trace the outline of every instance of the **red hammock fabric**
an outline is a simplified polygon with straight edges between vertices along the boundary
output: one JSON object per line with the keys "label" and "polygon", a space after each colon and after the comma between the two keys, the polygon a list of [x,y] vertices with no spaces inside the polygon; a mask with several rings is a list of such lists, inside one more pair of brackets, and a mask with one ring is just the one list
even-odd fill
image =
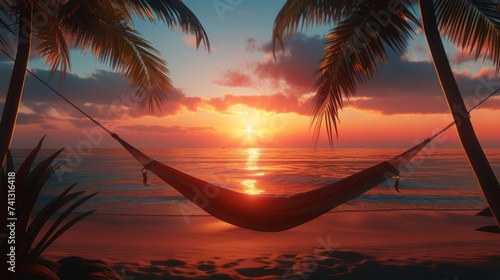
{"label": "red hammock fabric", "polygon": [[413,158],[431,140],[428,139],[416,146],[397,156],[347,177],[314,190],[289,196],[279,196],[251,195],[237,192],[224,188],[215,185],[184,173],[150,158],[114,134],[114,138],[122,144],[146,169],[152,172],[178,191],[184,196],[209,214],[221,220],[239,227],[257,231],[270,232],[283,231],[303,224],[358,196],[398,174],[400,168]]}

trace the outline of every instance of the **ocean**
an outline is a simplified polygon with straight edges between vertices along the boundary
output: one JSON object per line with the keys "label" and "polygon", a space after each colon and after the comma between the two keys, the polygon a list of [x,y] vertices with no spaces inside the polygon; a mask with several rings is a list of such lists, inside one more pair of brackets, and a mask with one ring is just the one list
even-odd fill
{"label": "ocean", "polygon": [[[384,148],[356,149],[345,148],[333,149],[286,149],[264,148],[204,149],[146,149],[141,150],[159,161],[181,171],[223,187],[254,195],[268,194],[289,195],[314,189],[350,175],[401,153],[405,149],[388,149]],[[82,190],[88,193],[99,192],[96,196],[81,206],[79,212],[97,209],[97,213],[121,215],[207,215],[200,209],[152,173],[148,174],[148,187],[142,184],[141,165],[123,149],[95,149],[83,155],[71,150],[63,152],[58,158],[61,163],[59,170],[51,177],[43,190],[36,207],[38,210],[71,184],[77,182],[76,190]],[[402,172],[399,187],[401,193],[395,192],[393,179],[378,186],[354,200],[339,206],[331,211],[363,211],[405,209],[480,209],[486,206],[485,202],[462,149],[435,149],[429,148],[422,151]],[[500,149],[484,149],[497,177],[500,178]],[[16,148],[13,152],[15,162],[19,163],[30,150]],[[55,150],[43,150],[40,155],[44,158]]]}

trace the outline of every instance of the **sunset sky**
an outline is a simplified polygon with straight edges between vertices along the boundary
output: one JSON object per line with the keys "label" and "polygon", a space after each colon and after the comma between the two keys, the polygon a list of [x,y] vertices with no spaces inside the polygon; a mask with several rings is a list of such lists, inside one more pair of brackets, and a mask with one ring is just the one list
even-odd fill
{"label": "sunset sky", "polygon": [[[202,48],[196,50],[193,37],[169,29],[163,25],[137,21],[136,28],[160,51],[167,62],[171,78],[177,90],[171,95],[161,111],[151,115],[129,101],[133,92],[124,80],[105,65],[99,64],[90,54],[82,55],[79,50],[72,51],[72,67],[63,86],[58,84],[57,74],[51,82],[62,93],[88,113],[104,123],[123,138],[139,147],[312,147],[312,134],[309,129],[310,113],[309,101],[313,94],[314,71],[321,56],[324,40],[328,27],[306,30],[287,40],[285,53],[279,53],[275,62],[270,44],[273,22],[285,0],[268,1],[260,0],[229,1],[225,0],[205,1],[184,1],[199,18],[208,34],[212,48],[211,54]],[[452,120],[439,86],[424,38],[420,33],[403,54],[390,54],[389,65],[381,67],[375,79],[360,87],[357,95],[340,114],[339,137],[336,142],[336,147],[409,147],[447,125]],[[107,135],[100,141],[102,131],[30,76],[25,87],[22,107],[12,147],[33,147],[42,136],[47,134],[46,147],[74,147],[89,137],[100,147],[118,147]],[[500,87],[500,80],[489,62],[477,61],[447,43],[448,54],[467,105],[471,108],[489,92]],[[472,114],[472,121],[483,147],[500,147],[500,96],[496,95]],[[0,108],[3,108],[12,65],[5,57],[0,56]],[[29,67],[46,80],[49,72],[40,59],[33,57]],[[438,145],[440,147],[459,147],[454,127]],[[328,146],[325,136],[318,146]]]}

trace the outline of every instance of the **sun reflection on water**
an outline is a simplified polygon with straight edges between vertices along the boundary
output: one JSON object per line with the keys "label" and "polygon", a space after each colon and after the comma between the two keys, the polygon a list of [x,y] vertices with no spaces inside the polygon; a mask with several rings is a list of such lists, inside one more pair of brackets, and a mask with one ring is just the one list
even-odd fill
{"label": "sun reflection on water", "polygon": [[[259,148],[251,148],[247,149],[247,164],[245,168],[247,170],[253,170],[258,171],[260,167],[259,168],[258,161],[261,154],[261,153]],[[258,181],[254,179],[246,179],[241,181],[241,183],[244,187],[244,192],[248,194],[260,194],[265,191],[260,189],[258,189],[255,185],[259,182]],[[258,172],[255,176],[262,176],[266,174],[262,172]]]}
{"label": "sun reflection on water", "polygon": [[240,183],[245,187],[245,193],[250,194],[259,194],[265,191],[256,188],[255,183],[257,183],[257,181],[252,179],[246,179],[248,180],[244,180]]}

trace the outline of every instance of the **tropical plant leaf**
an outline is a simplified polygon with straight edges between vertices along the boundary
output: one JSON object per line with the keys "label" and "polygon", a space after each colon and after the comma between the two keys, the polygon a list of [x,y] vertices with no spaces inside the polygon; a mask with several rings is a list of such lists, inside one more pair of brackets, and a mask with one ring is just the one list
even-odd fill
{"label": "tropical plant leaf", "polygon": [[477,60],[482,55],[492,61],[496,67],[496,74],[500,73],[500,22],[499,1],[483,0],[459,0],[453,1],[437,0],[435,3],[436,16],[441,31],[455,44],[471,54],[473,54]]}
{"label": "tropical plant leaf", "polygon": [[[2,180],[0,183],[0,199],[1,205],[5,205],[0,211],[0,220],[1,218],[0,226],[2,226],[2,230],[0,232],[6,232],[7,217],[9,217],[8,210],[8,196],[9,188],[8,177],[8,173],[14,171],[14,165],[12,156],[8,150],[7,155],[5,166],[6,164],[6,170],[4,171],[3,167],[0,168],[1,174],[0,179]],[[17,183],[14,184],[17,185]]]}
{"label": "tropical plant leaf", "polygon": [[[42,188],[46,182],[49,176],[51,176],[60,164],[53,165],[53,161],[61,153],[62,149],[58,151],[39,163],[31,170],[30,170],[41,147],[42,141],[40,141],[38,146],[27,156],[20,168],[20,172],[16,176],[16,181],[21,178],[18,177],[20,173],[28,178],[22,180],[24,185],[18,193],[16,190],[16,215],[17,219],[16,236],[16,248],[18,248],[18,252],[16,261],[26,274],[32,274],[45,277],[48,279],[55,279],[49,270],[42,265],[34,263],[40,254],[62,234],[79,221],[95,211],[91,211],[78,215],[65,223],[66,219],[72,214],[76,208],[97,194],[96,193],[80,197],[85,192],[81,191],[70,193],[76,184],[71,185],[53,200],[43,207],[30,224],[30,216],[33,212],[33,208]],[[4,193],[7,189],[6,184],[7,180],[0,181],[0,193]],[[3,241],[0,245],[2,251],[6,249],[7,243]],[[63,212],[56,218],[52,218],[60,209]],[[5,171],[1,168],[1,175],[4,180],[6,176]],[[40,238],[35,248],[31,248],[39,236]],[[40,237],[40,233],[44,229],[48,230]],[[1,210],[2,216],[6,216],[6,212]],[[65,206],[69,203],[72,203],[67,207]],[[13,160],[9,158],[8,162]]]}
{"label": "tropical plant leaf", "polygon": [[[53,174],[57,167],[58,166],[51,166],[56,157],[61,153],[63,149],[57,151],[46,159],[42,161],[34,168],[30,172],[27,176],[26,180],[23,182],[21,196],[18,202],[23,209],[32,209],[35,202],[43,186],[49,177]],[[29,187],[29,190],[25,190],[23,189]]]}
{"label": "tropical plant leaf", "polygon": [[47,22],[44,26],[37,28],[37,40],[39,44],[37,48],[39,55],[44,58],[46,63],[51,67],[50,78],[54,75],[57,70],[60,70],[59,80],[61,83],[64,81],[67,70],[71,66],[69,48],[66,41],[66,37],[59,21],[51,17],[48,17]]}
{"label": "tropical plant leaf", "polygon": [[19,270],[19,274],[22,275],[28,274],[35,275],[43,277],[43,279],[52,280],[58,280],[60,279],[53,271],[46,267],[40,264],[36,263],[29,263],[22,265]]}
{"label": "tropical plant leaf", "polygon": [[166,63],[152,46],[127,24],[127,17],[118,11],[106,15],[106,10],[96,9],[93,5],[100,1],[95,0],[83,1],[71,0],[62,6],[64,18],[61,19],[67,28],[66,33],[71,34],[73,38],[75,46],[81,47],[84,51],[90,49],[100,62],[109,64],[114,69],[119,70],[136,90],[136,94],[141,105],[148,107],[150,111],[154,111],[155,107],[159,108],[166,99],[166,95],[174,89],[169,78]]}
{"label": "tropical plant leaf", "polygon": [[[8,184],[7,175],[2,167],[1,169],[0,167],[0,201],[1,205],[7,205],[8,199]],[[3,209],[0,209],[0,224],[1,230],[0,228],[0,233],[6,233],[7,231],[7,225],[8,209],[7,207],[3,207]],[[8,236],[6,234],[4,237],[0,234],[0,244],[5,244],[2,240]]]}
{"label": "tropical plant leaf", "polygon": [[32,256],[38,257],[44,251],[62,234],[78,222],[96,211],[97,210],[92,210],[79,215],[67,223],[56,232],[39,250],[33,253],[34,255]]}
{"label": "tropical plant leaf", "polygon": [[[51,67],[51,76],[60,69],[60,81],[64,80],[67,69],[71,66],[69,54],[70,47],[80,48],[84,51],[91,50],[93,55],[101,62],[108,64],[123,75],[135,89],[141,107],[146,107],[152,112],[163,104],[168,94],[174,90],[168,75],[166,63],[161,57],[160,53],[134,29],[133,22],[137,17],[155,22],[158,20],[164,22],[169,28],[179,29],[188,34],[193,34],[196,38],[197,48],[203,42],[206,49],[210,52],[210,44],[206,32],[198,19],[190,9],[180,0],[111,0],[107,1],[91,0],[82,1],[78,0],[47,0],[45,1],[27,1],[38,15],[40,11],[47,23],[34,26],[34,42],[38,44],[38,52]],[[9,15],[18,13],[19,3],[26,2],[0,0],[0,11]],[[0,15],[0,28],[6,24]]]}
{"label": "tropical plant leaf", "polygon": [[121,5],[127,8],[124,10],[129,10],[128,7],[131,7],[139,17],[143,19],[146,18],[155,23],[154,13],[164,23],[171,28],[180,28],[185,33],[194,34],[196,38],[196,45],[198,48],[203,40],[204,48],[210,51],[210,45],[208,37],[201,23],[192,11],[180,0],[115,0],[115,1],[123,4]]}
{"label": "tropical plant leaf", "polygon": [[[44,247],[47,241],[62,222],[71,214],[72,214],[75,209],[88,200],[96,195],[97,193],[92,194],[84,197],[74,203],[64,211],[52,225],[35,247],[30,255],[36,259],[43,251],[41,248],[45,248]],[[69,201],[85,192],[78,192],[68,196],[68,201]],[[65,203],[60,205],[62,207]],[[63,232],[59,233],[62,234]]]}
{"label": "tropical plant leaf", "polygon": [[284,50],[284,45],[283,40],[297,32],[301,28],[308,28],[312,26],[327,25],[335,24],[337,23],[346,17],[353,11],[354,7],[358,6],[364,1],[360,0],[355,0],[351,1],[347,0],[289,0],[282,7],[275,20],[273,29],[272,44],[275,49],[277,42]]}
{"label": "tropical plant leaf", "polygon": [[8,150],[7,153],[6,161],[6,165],[7,173],[9,172],[13,172],[15,171],[13,159],[12,154],[11,155],[10,150]]}
{"label": "tropical plant leaf", "polygon": [[386,62],[387,56],[387,48],[400,53],[406,46],[408,39],[415,34],[411,23],[422,26],[415,14],[410,0],[357,0],[353,1],[339,0],[288,0],[279,13],[275,21],[273,32],[273,48],[278,42],[283,48],[283,39],[290,35],[295,33],[298,29],[315,25],[335,25],[326,38],[323,58],[317,73],[318,77],[314,86],[316,94],[313,99],[312,110],[313,116],[310,127],[314,129],[314,140],[317,144],[324,121],[331,146],[333,144],[333,135],[337,133],[338,112],[342,109],[344,100],[355,94],[357,86],[369,80],[377,70],[378,66]]}
{"label": "tropical plant leaf", "polygon": [[[383,1],[365,1],[362,6],[357,7],[327,35],[323,58],[320,63],[320,67],[317,73],[318,77],[314,86],[316,93],[313,100],[311,128],[314,128],[314,137],[316,144],[319,139],[321,128],[324,120],[330,144],[333,145],[333,135],[338,133],[337,127],[338,113],[343,107],[343,100],[348,100],[356,93],[357,85],[364,83],[373,77],[380,65],[387,62],[387,49],[401,53],[406,48],[408,41],[415,33],[407,19],[412,18],[416,19],[407,3],[401,1],[401,7],[396,10],[387,10],[386,8],[392,0]],[[386,16],[381,16],[379,12],[383,12]]]}
{"label": "tropical plant leaf", "polygon": [[[24,233],[27,230],[32,210],[33,209],[40,192],[48,178],[53,174],[57,167],[51,165],[55,158],[59,155],[62,150],[61,149],[49,157],[38,164],[29,174],[22,187],[22,192],[18,193],[18,200],[15,202],[18,206],[18,228],[23,230]],[[19,236],[20,239],[24,242],[24,236]]]}
{"label": "tropical plant leaf", "polygon": [[74,193],[70,196],[67,194],[77,185],[74,183],[65,190],[54,199],[47,204],[36,216],[31,223],[28,229],[28,234],[36,236],[38,232],[42,229],[43,225],[47,222],[54,213],[72,199],[82,194],[83,192]]}
{"label": "tropical plant leaf", "polygon": [[68,195],[69,191],[77,184],[73,184],[64,191],[56,198],[50,202],[38,213],[30,224],[27,230],[27,236],[23,250],[24,255],[27,255],[32,245],[39,233],[42,229],[44,225],[46,225],[52,216],[67,203],[78,196],[85,192],[78,192]]}
{"label": "tropical plant leaf", "polygon": [[45,136],[43,136],[36,147],[30,153],[25,159],[21,165],[16,173],[17,174],[16,179],[18,187],[17,192],[22,191],[22,187],[24,184],[24,180],[27,178],[33,164],[42,146],[42,144],[45,138]]}
{"label": "tropical plant leaf", "polygon": [[[4,29],[12,34],[14,31],[12,27],[12,21],[9,12],[11,4],[4,0],[0,1],[0,29]],[[0,34],[0,46],[3,46],[8,47],[7,42],[5,38],[3,37],[1,33]]]}

